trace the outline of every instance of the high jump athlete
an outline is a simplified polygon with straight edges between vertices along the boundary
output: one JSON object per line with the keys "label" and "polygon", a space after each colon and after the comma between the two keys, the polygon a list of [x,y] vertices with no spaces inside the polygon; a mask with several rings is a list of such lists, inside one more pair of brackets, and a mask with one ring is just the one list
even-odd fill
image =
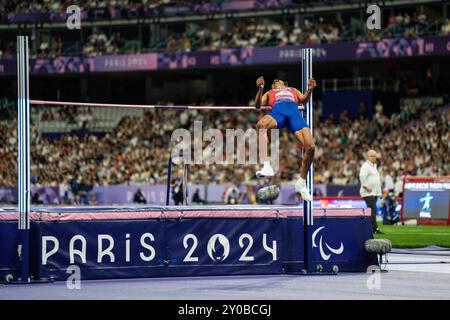
{"label": "high jump athlete", "polygon": [[[315,146],[310,129],[302,116],[298,106],[307,102],[312,92],[316,86],[316,82],[313,78],[309,79],[307,91],[303,94],[297,89],[290,86],[284,81],[277,79],[273,80],[272,89],[263,94],[265,82],[263,77],[259,77],[256,81],[256,84],[259,88],[255,100],[256,109],[268,104],[271,108],[271,111],[260,119],[257,124],[257,129],[281,129],[287,127],[304,149],[304,154],[300,170],[300,177],[295,184],[295,191],[301,195],[303,200],[311,202],[312,198],[306,185],[307,174],[312,162],[315,150]],[[266,157],[263,161],[263,168],[255,174],[259,177],[270,177],[274,176],[274,171],[270,164],[269,158],[267,152],[262,152]],[[261,145],[265,148],[267,148],[268,141],[267,134],[258,135],[263,139]]]}

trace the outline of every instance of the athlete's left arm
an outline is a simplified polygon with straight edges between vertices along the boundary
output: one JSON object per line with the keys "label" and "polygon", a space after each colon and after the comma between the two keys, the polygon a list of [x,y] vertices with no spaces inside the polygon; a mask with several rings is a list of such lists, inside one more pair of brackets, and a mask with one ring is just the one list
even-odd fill
{"label": "athlete's left arm", "polygon": [[297,89],[295,89],[296,91],[299,102],[299,103],[303,104],[308,101],[312,92],[315,88],[316,87],[316,83],[315,79],[311,78],[308,82],[308,87],[307,91],[303,94]]}

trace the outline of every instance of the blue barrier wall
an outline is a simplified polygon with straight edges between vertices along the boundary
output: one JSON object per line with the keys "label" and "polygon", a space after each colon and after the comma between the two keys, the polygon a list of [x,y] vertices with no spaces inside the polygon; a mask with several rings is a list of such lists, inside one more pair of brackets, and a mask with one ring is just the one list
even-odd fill
{"label": "blue barrier wall", "polygon": [[19,235],[18,230],[18,225],[17,221],[1,221],[0,224],[0,274],[2,277],[8,273],[18,271],[19,263],[17,251],[17,247]]}
{"label": "blue barrier wall", "polygon": [[[57,280],[65,280],[69,275],[66,270],[72,264],[80,267],[82,279],[126,278],[141,277],[224,275],[265,274],[273,274],[299,272],[304,268],[304,245],[303,218],[213,218],[87,221],[32,222],[32,265],[32,274],[36,277],[48,278],[53,277]],[[324,217],[315,219],[313,238],[313,261],[315,265],[321,264],[327,272],[336,264],[341,272],[365,272],[368,266],[377,264],[376,256],[364,252],[364,242],[372,237],[369,217]],[[17,222],[0,222],[0,275],[5,276],[8,272],[16,273],[17,259]]]}

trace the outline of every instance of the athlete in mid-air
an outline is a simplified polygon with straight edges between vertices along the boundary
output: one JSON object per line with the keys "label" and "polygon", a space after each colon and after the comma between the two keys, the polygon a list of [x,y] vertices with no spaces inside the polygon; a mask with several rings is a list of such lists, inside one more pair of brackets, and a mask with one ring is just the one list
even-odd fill
{"label": "athlete in mid-air", "polygon": [[[307,102],[312,92],[316,86],[316,82],[313,78],[309,79],[307,91],[303,94],[295,88],[289,87],[287,83],[279,79],[275,79],[272,84],[272,89],[263,94],[265,82],[263,77],[259,77],[256,81],[256,85],[259,87],[258,92],[255,98],[255,104],[256,108],[266,105],[271,106],[271,111],[262,117],[257,124],[257,129],[281,129],[287,127],[304,148],[304,153],[300,170],[300,177],[295,184],[295,191],[301,195],[303,200],[311,202],[312,198],[306,185],[306,178],[314,156],[315,147],[311,132],[297,105]],[[270,164],[266,149],[264,153],[266,157],[263,161],[263,168],[255,174],[259,177],[270,177],[274,176],[274,171]],[[259,136],[264,139],[261,145],[267,148],[267,133]]]}

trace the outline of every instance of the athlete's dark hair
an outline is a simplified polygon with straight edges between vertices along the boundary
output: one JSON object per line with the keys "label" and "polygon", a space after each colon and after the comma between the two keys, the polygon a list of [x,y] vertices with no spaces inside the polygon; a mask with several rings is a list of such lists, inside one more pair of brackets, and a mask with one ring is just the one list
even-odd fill
{"label": "athlete's dark hair", "polygon": [[274,79],[272,83],[273,84],[278,81],[279,81],[283,82],[286,87],[288,87],[288,83],[287,82],[280,79]]}

